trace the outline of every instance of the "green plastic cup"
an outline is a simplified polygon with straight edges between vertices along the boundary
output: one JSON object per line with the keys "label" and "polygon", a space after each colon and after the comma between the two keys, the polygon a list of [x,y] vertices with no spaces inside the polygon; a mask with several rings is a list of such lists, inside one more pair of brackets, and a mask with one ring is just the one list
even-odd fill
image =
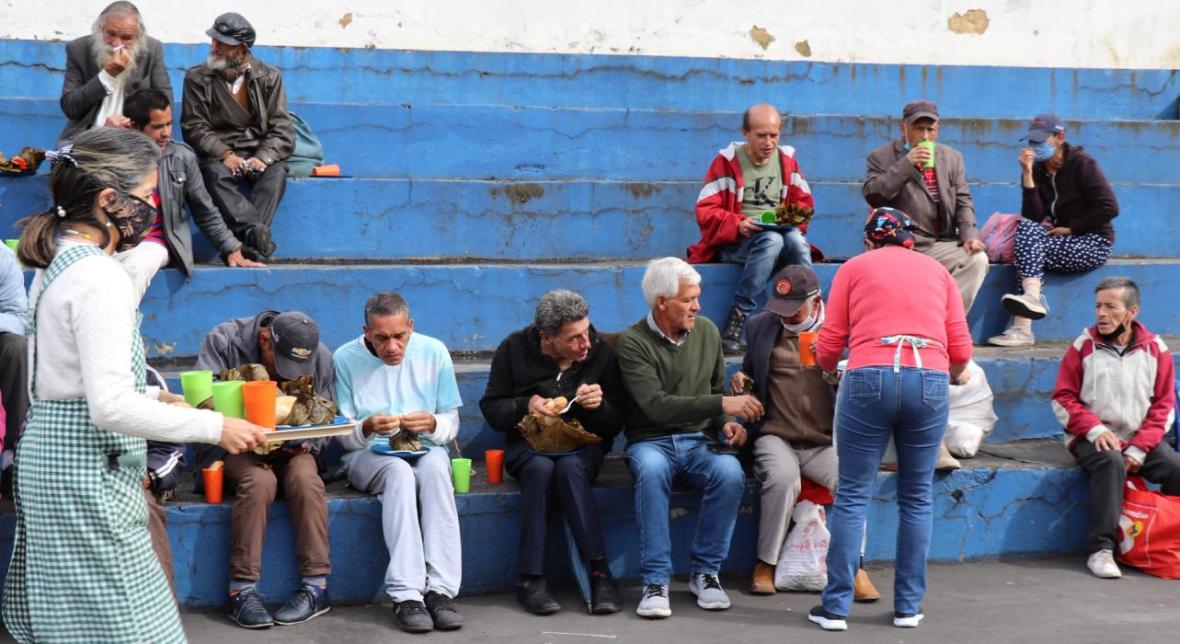
{"label": "green plastic cup", "polygon": [[19,245],[19,239],[6,239],[5,243],[14,253],[18,251],[17,250]]}
{"label": "green plastic cup", "polygon": [[922,141],[917,144],[917,146],[926,148],[930,150],[930,160],[924,163],[922,167],[925,168],[935,168],[935,149],[936,145],[934,141]]}
{"label": "green plastic cup", "polygon": [[243,381],[226,381],[212,383],[212,394],[214,409],[228,417],[244,419],[244,407],[242,391]]}
{"label": "green plastic cup", "polygon": [[186,403],[195,407],[212,396],[212,372],[207,370],[187,371],[180,374],[183,394]]}
{"label": "green plastic cup", "polygon": [[454,491],[461,494],[470,492],[470,484],[472,469],[472,460],[468,458],[452,458],[452,475]]}

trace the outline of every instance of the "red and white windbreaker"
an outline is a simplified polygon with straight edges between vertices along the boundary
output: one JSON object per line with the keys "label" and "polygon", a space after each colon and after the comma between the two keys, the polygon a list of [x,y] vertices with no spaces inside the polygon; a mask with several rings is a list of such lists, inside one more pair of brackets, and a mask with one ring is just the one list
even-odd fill
{"label": "red and white windbreaker", "polygon": [[1093,440],[1107,430],[1114,432],[1122,443],[1124,453],[1142,463],[1146,455],[1159,444],[1175,418],[1175,368],[1169,350],[1160,338],[1135,321],[1133,344],[1122,353],[1101,341],[1095,327],[1086,330],[1075,340],[1062,359],[1052,398],[1053,411],[1066,430],[1065,441],[1068,447],[1081,439]]}
{"label": "red and white windbreaker", "polygon": [[[744,142],[735,141],[718,153],[709,168],[697,200],[695,210],[702,237],[701,241],[687,249],[687,258],[690,263],[705,263],[713,260],[719,246],[739,241],[738,225],[746,217],[741,214],[743,183],[740,163],[736,153]],[[779,146],[779,155],[783,179],[782,202],[814,208],[814,200],[809,187],[794,156],[796,150],[790,146]],[[807,233],[807,224],[801,226],[802,232]]]}

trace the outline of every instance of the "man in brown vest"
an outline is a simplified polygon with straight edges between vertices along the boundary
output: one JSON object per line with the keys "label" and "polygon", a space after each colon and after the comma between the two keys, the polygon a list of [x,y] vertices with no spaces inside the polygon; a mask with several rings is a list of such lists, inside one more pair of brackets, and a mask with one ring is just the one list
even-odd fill
{"label": "man in brown vest", "polygon": [[[243,16],[233,12],[220,15],[206,33],[213,39],[211,53],[206,61],[187,70],[184,81],[181,127],[185,141],[197,152],[206,186],[230,228],[243,244],[243,254],[254,260],[269,258],[275,249],[269,228],[283,194],[288,171],[285,161],[294,150],[295,132],[288,112],[284,86],[279,70],[254,58],[251,50],[255,41],[255,30]],[[253,183],[248,199],[240,190],[245,183]]]}

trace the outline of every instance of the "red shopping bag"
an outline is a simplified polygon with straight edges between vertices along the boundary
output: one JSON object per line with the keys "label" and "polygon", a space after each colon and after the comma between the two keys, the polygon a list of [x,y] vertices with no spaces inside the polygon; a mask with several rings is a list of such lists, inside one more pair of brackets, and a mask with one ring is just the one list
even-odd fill
{"label": "red shopping bag", "polygon": [[1123,511],[1119,521],[1119,560],[1154,576],[1170,579],[1180,579],[1180,496],[1170,496],[1148,489],[1141,477],[1128,477],[1124,491]]}

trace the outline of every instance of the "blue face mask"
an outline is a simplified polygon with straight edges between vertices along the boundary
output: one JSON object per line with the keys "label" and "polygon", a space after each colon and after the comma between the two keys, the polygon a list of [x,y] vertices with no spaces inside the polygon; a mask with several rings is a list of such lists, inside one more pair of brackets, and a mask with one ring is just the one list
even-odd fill
{"label": "blue face mask", "polygon": [[1050,141],[1045,141],[1031,146],[1034,152],[1034,158],[1036,162],[1044,162],[1052,158],[1056,151],[1056,149]]}

